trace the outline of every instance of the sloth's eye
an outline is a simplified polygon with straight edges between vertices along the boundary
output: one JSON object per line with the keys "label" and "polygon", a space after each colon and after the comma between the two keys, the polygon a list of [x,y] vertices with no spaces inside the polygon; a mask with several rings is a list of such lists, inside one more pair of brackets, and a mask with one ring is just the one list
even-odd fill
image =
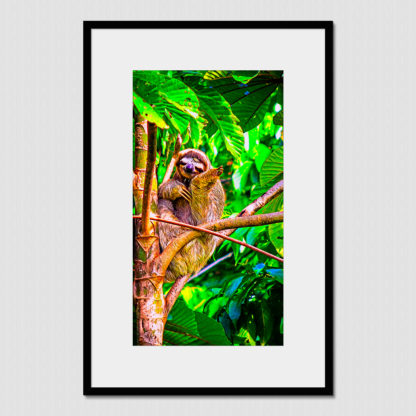
{"label": "sloth's eye", "polygon": [[183,166],[187,164],[185,161],[180,161],[179,164]]}
{"label": "sloth's eye", "polygon": [[196,169],[195,167],[196,171],[201,173],[202,171],[203,173],[203,169],[196,167]]}

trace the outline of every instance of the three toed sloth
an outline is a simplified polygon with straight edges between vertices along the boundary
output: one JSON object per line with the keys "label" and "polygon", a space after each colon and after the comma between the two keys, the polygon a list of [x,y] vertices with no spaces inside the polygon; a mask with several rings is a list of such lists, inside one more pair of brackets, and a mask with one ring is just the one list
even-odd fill
{"label": "three toed sloth", "polygon": [[[207,156],[201,151],[194,149],[187,149],[180,152],[176,164],[176,171],[173,177],[158,188],[158,210],[160,218],[186,223],[192,225],[197,225],[218,220],[222,217],[225,201],[225,193],[221,184],[219,177],[223,172],[223,167],[213,168]],[[186,244],[175,256],[167,269],[165,281],[173,281],[181,276],[190,275],[200,270],[207,262],[214,252],[218,237],[205,233]],[[159,223],[159,230],[160,243],[162,250],[176,237],[187,231],[185,228],[165,223]]]}

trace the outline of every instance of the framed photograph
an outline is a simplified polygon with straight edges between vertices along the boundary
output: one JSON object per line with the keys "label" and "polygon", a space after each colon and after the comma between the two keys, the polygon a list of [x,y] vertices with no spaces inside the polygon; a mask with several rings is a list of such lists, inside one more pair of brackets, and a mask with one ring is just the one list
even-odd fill
{"label": "framed photograph", "polygon": [[84,395],[333,395],[333,22],[197,21],[124,22],[84,21]]}

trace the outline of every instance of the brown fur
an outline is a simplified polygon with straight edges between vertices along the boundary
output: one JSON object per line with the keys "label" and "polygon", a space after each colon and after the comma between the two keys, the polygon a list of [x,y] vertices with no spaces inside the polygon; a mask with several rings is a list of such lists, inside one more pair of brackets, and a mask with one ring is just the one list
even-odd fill
{"label": "brown fur", "polygon": [[[194,149],[186,149],[179,154],[174,177],[159,187],[159,198],[158,209],[160,217],[193,225],[197,225],[221,219],[225,202],[225,194],[219,178],[223,168],[213,169],[207,156],[201,151]],[[216,245],[216,237],[208,234],[204,234],[190,242],[178,252],[168,268],[166,275],[166,281],[174,281],[179,277],[194,273],[201,269],[212,255]],[[159,231],[161,250],[165,248],[172,239],[189,230],[185,228],[159,222]],[[182,158],[194,158],[199,160],[196,164],[205,168],[204,173],[188,175],[182,168],[181,162]],[[192,194],[189,203],[183,195],[182,187]]]}

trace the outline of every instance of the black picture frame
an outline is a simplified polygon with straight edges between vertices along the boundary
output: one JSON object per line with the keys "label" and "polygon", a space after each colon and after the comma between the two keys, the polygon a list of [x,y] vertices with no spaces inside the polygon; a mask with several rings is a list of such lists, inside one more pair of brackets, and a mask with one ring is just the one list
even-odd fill
{"label": "black picture frame", "polygon": [[[291,396],[295,395],[316,396],[334,395],[334,304],[333,300],[334,280],[333,266],[334,238],[333,145],[333,21],[328,21],[83,21],[83,75],[84,79],[83,114],[84,118],[83,133],[84,139],[83,152],[83,280],[83,395],[129,395],[152,396],[157,395],[170,396],[174,395],[199,396],[248,396]],[[325,387],[264,387],[224,388],[212,387],[208,388],[192,387],[133,387],[92,387],[91,378],[91,260],[91,105],[91,35],[93,29],[161,29],[171,29],[319,29],[325,31],[325,207],[326,211],[325,226]]]}

